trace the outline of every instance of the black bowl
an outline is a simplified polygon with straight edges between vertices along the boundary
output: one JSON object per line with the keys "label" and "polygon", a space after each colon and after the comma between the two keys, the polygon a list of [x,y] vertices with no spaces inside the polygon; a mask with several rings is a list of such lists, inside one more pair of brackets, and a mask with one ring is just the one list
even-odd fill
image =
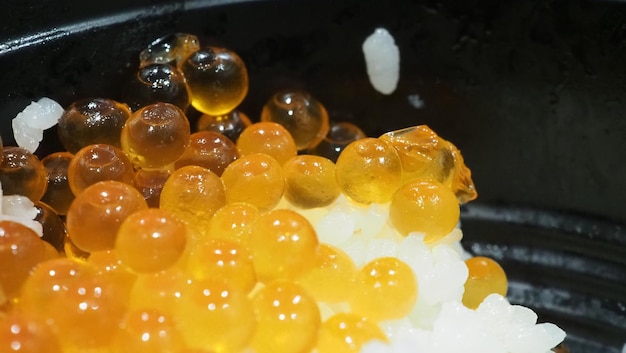
{"label": "black bowl", "polygon": [[[154,39],[176,31],[197,34],[204,44],[222,45],[237,51],[246,63],[251,77],[250,93],[240,108],[257,121],[263,103],[279,88],[304,88],[326,105],[332,119],[355,122],[371,136],[407,126],[427,124],[462,150],[479,192],[479,199],[463,208],[464,245],[473,253],[492,256],[501,261],[510,278],[510,301],[535,308],[542,321],[553,321],[570,333],[566,341],[573,352],[620,352],[626,340],[626,188],[620,184],[626,181],[626,101],[626,3],[614,1],[490,1],[348,0],[256,1],[198,0],[194,1],[112,0],[106,2],[5,0],[0,17],[0,132],[5,144],[14,144],[9,121],[31,101],[47,95],[66,106],[78,98],[102,96],[119,99],[121,87],[138,65],[138,52]],[[368,80],[360,44],[376,27],[384,27],[392,33],[401,51],[401,76],[398,89],[389,97],[374,91]],[[61,148],[53,128],[47,132],[39,156]],[[416,96],[424,105],[414,105]]]}

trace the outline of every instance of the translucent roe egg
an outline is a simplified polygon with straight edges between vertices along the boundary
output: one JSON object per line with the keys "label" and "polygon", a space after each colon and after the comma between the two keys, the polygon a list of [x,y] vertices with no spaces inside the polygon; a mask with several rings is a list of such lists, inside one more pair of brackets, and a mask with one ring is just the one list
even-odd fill
{"label": "translucent roe egg", "polygon": [[350,313],[339,313],[332,316],[322,323],[316,348],[319,353],[356,353],[360,351],[362,346],[372,340],[377,340],[387,342],[388,340],[385,334],[376,324],[369,321],[360,316]]}
{"label": "translucent roe egg", "polygon": [[373,203],[387,203],[402,182],[402,168],[400,159],[396,150],[390,145],[382,140],[374,138],[365,138],[356,141],[347,146],[338,158],[336,165],[336,173],[339,186],[346,195],[357,202],[368,204]]}
{"label": "translucent roe egg", "polygon": [[508,282],[505,272],[499,264],[491,258],[478,256],[467,259],[465,262],[468,268],[469,274],[464,286],[465,290],[463,296],[462,301],[465,306],[471,309],[476,309],[489,294],[496,293],[506,297]]}
{"label": "translucent roe egg", "polygon": [[121,298],[125,302],[129,299],[132,288],[138,276],[136,273],[132,272],[130,268],[125,265],[120,258],[118,252],[114,250],[103,250],[90,253],[87,262],[90,266],[96,276],[100,276],[104,277],[109,281],[114,284]]}
{"label": "translucent roe egg", "polygon": [[153,64],[170,64],[175,65],[192,53],[198,50],[200,47],[198,38],[194,35],[185,33],[172,33],[158,38],[148,45],[148,47],[141,52],[139,56],[140,62],[140,67],[144,67]]}
{"label": "translucent roe egg", "polygon": [[412,232],[420,232],[425,234],[425,242],[433,242],[445,236],[452,231],[458,222],[460,211],[457,199],[453,192],[439,182],[416,179],[405,184],[394,194],[390,204],[389,217],[393,226],[405,236]]}
{"label": "translucent roe egg", "polygon": [[471,171],[467,167],[459,150],[451,143],[441,138],[426,125],[420,125],[383,134],[380,138],[392,144],[397,150],[402,161],[404,172],[404,180],[408,181],[416,178],[423,179],[431,179],[440,182],[451,189],[457,197],[460,203],[466,203],[478,197],[471,176]]}
{"label": "translucent roe egg", "polygon": [[312,148],[307,149],[307,153],[318,155],[329,159],[334,162],[336,162],[341,152],[351,143],[357,140],[367,137],[365,133],[357,126],[348,122],[331,122],[329,130],[326,135],[318,145]]}
{"label": "translucent roe egg", "polygon": [[216,175],[221,176],[225,168],[231,163],[239,157],[239,152],[236,145],[227,137],[219,133],[207,131],[202,131],[191,134],[189,144],[185,151],[175,163],[175,168],[180,168],[186,165],[195,165],[203,167],[215,173]]}
{"label": "translucent roe egg", "polygon": [[16,352],[17,353],[62,353],[60,343],[51,328],[42,320],[31,315],[26,314],[14,311],[6,317],[0,316],[0,351],[6,353]]}
{"label": "translucent roe egg", "polygon": [[329,130],[329,119],[328,114],[324,106],[307,92],[297,91],[284,91],[274,94],[264,106],[261,115],[261,121],[269,121],[277,123],[283,126],[288,130],[295,142],[298,150],[302,150],[315,146],[322,140]]}
{"label": "translucent roe egg", "polygon": [[75,154],[70,163],[68,169],[68,177],[70,187],[74,195],[78,195],[87,187],[100,181],[113,180],[133,185],[134,181],[134,170],[131,162],[123,151],[111,145],[103,144],[89,145],[81,149]]}
{"label": "translucent roe egg", "polygon": [[321,321],[318,307],[314,299],[301,287],[291,282],[285,281],[276,281],[260,289],[253,297],[254,310],[258,323],[251,346],[259,353],[299,353],[310,352],[315,346]]}
{"label": "translucent roe egg", "polygon": [[341,192],[337,183],[335,169],[335,164],[330,160],[323,157],[310,155],[299,155],[287,161],[283,166],[285,177],[285,197],[288,201],[297,206],[303,208],[311,208],[327,206],[335,200]]}
{"label": "translucent roe egg", "polygon": [[185,347],[182,335],[177,327],[173,317],[154,308],[134,309],[126,313],[123,320],[120,324],[120,328],[112,342],[112,351],[116,353],[160,352],[176,352]]}
{"label": "translucent roe egg", "polygon": [[15,297],[34,266],[45,259],[45,250],[44,243],[34,231],[20,223],[4,220],[0,221],[0,270],[0,284],[6,296],[10,299]]}
{"label": "translucent roe egg", "polygon": [[227,113],[236,108],[244,99],[248,91],[248,74],[244,63],[236,53],[228,49],[208,46],[191,54],[178,65],[186,79],[191,92],[193,107],[203,113],[215,116],[219,116]]}
{"label": "translucent roe egg", "polygon": [[138,273],[151,273],[161,271],[170,267],[183,255],[188,239],[186,225],[172,213],[164,209],[147,208],[135,212],[127,217],[119,228],[115,244],[115,249],[122,263]]}
{"label": "translucent roe egg", "polygon": [[186,287],[190,285],[193,281],[190,275],[177,266],[173,266],[167,270],[155,273],[139,274],[138,275],[131,289],[129,303],[129,309],[157,308],[163,313],[175,317],[178,315],[177,306],[183,298],[183,293]]}
{"label": "translucent roe egg", "polygon": [[248,249],[249,240],[254,229],[253,226],[260,214],[258,208],[251,204],[243,202],[238,202],[227,204],[216,212],[210,222],[207,236],[216,239],[223,239],[236,242]]}
{"label": "translucent roe egg", "polygon": [[269,155],[276,159],[282,165],[288,160],[297,155],[297,150],[295,142],[290,134],[282,125],[272,122],[260,122],[251,125],[242,132],[237,141],[237,146],[240,151],[241,155],[245,156],[256,153],[261,153]]}
{"label": "translucent roe egg", "polygon": [[177,106],[184,111],[187,109],[191,101],[190,94],[183,75],[175,65],[161,63],[161,64],[154,63],[141,68],[137,72],[125,86],[124,100],[134,112],[135,111],[147,105],[161,102],[173,104]]}
{"label": "translucent roe egg", "polygon": [[133,113],[124,126],[121,133],[121,147],[135,166],[150,169],[159,169],[174,163],[183,153],[189,142],[190,128],[187,118],[182,110],[174,105],[167,103],[156,103],[144,107]]}
{"label": "translucent roe egg", "polygon": [[94,98],[90,99],[81,99],[71,104],[65,111],[59,120],[57,129],[60,141],[66,150],[71,153],[75,153],[82,148],[88,145],[102,143],[120,147],[120,133],[125,123],[130,116],[131,112],[127,105],[118,102],[111,99],[101,98]]}
{"label": "translucent roe egg", "polygon": [[256,283],[256,276],[251,256],[248,250],[240,244],[233,241],[221,239],[212,239],[208,238],[190,250],[186,263],[188,269],[196,279],[202,280],[210,278],[225,281],[235,289],[248,293],[253,289]]}
{"label": "translucent roe egg", "polygon": [[33,202],[40,200],[45,193],[47,186],[47,173],[45,168],[39,159],[33,154],[23,148],[12,146],[6,146],[3,150],[3,157],[0,164],[0,182],[4,195],[20,195],[28,197]]}
{"label": "translucent roe egg", "polygon": [[127,184],[115,181],[102,181],[88,187],[72,202],[66,218],[67,231],[73,243],[79,248],[88,252],[113,249],[118,230],[122,222],[131,214],[137,211],[148,207],[144,198],[134,187]]}
{"label": "translucent roe egg", "polygon": [[352,288],[352,284],[357,272],[357,268],[352,259],[343,251],[330,245],[324,243],[320,244],[315,264],[312,269],[297,280],[297,283],[304,287],[317,301],[332,303],[346,301],[349,299]]}
{"label": "translucent roe egg", "polygon": [[276,279],[286,279],[293,280],[305,274],[315,266],[319,244],[316,232],[308,220],[297,212],[285,209],[277,209],[260,215],[250,239],[249,245],[258,279],[266,283]]}
{"label": "translucent roe egg", "polygon": [[199,118],[196,124],[198,131],[211,131],[222,134],[229,138],[232,141],[236,143],[242,131],[253,123],[246,114],[235,109],[223,115],[215,116],[204,114]]}
{"label": "translucent roe egg", "polygon": [[249,203],[253,205],[263,212],[273,209],[279,202],[283,195],[285,184],[283,169],[277,160],[270,156],[265,154],[252,154],[245,155],[230,164],[224,171],[221,178],[224,184],[228,203],[245,202]]}
{"label": "translucent roe egg", "polygon": [[205,234],[211,219],[216,211],[225,205],[226,201],[226,197],[222,180],[214,173],[204,168],[197,166],[185,166],[173,172],[165,183],[161,192],[160,201],[160,207],[173,213],[180,219],[188,225],[190,231],[192,232],[191,237],[195,237],[193,233]]}
{"label": "translucent roe egg", "polygon": [[418,290],[416,278],[411,268],[405,263],[395,257],[384,257],[373,260],[360,269],[356,276],[350,301],[352,312],[374,321],[397,319],[404,317],[411,311],[417,300]]}
{"label": "translucent roe egg", "polygon": [[240,352],[251,340],[256,324],[252,303],[245,292],[236,289],[222,281],[209,279],[191,283],[186,289],[181,301],[177,307],[178,318],[177,322],[186,341],[190,347],[195,348],[211,349],[216,352]]}
{"label": "translucent roe egg", "polygon": [[69,206],[75,197],[69,185],[68,172],[69,165],[73,157],[72,153],[66,152],[55,152],[45,157],[41,161],[45,168],[47,173],[47,189],[41,200],[52,207],[59,215],[65,215]]}

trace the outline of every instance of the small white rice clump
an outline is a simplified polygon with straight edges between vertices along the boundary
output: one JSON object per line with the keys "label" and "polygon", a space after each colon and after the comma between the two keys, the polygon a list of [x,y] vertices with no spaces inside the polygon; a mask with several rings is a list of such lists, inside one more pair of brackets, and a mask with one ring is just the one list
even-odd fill
{"label": "small white rice clump", "polygon": [[[362,348],[361,353],[440,353],[463,352],[498,353],[546,353],[564,340],[565,332],[551,323],[537,324],[537,316],[531,309],[517,305],[511,305],[502,295],[492,294],[475,310],[469,309],[462,304],[464,284],[468,276],[468,270],[464,261],[468,255],[461,246],[462,232],[459,225],[448,235],[435,243],[425,244],[423,234],[413,233],[405,237],[401,236],[388,221],[389,205],[372,204],[367,206],[354,203],[342,195],[328,207],[309,210],[295,209],[305,216],[314,226],[321,242],[340,248],[350,256],[358,267],[380,257],[394,256],[408,264],[415,274],[419,290],[417,301],[412,311],[404,318],[378,323],[389,339],[391,343],[371,342]],[[338,312],[349,310],[349,305],[327,305],[320,304],[323,320]],[[285,202],[278,207],[294,208]]]}
{"label": "small white rice clump", "polygon": [[12,195],[4,196],[1,183],[0,184],[0,221],[5,220],[20,223],[36,232],[40,237],[43,236],[43,228],[41,224],[34,219],[37,217],[38,212],[33,203],[28,197],[17,195]]}
{"label": "small white rice clump", "polygon": [[385,28],[378,28],[369,36],[368,36],[362,45],[362,49],[365,58],[367,73],[372,86],[381,93],[388,95],[394,92],[398,84],[400,71],[400,53],[393,37]]}
{"label": "small white rice clump", "polygon": [[58,103],[50,98],[44,97],[37,101],[30,104],[12,120],[12,126],[14,137],[18,145],[32,153],[34,153],[43,139],[43,131],[52,127],[57,124],[64,111],[63,107]]}

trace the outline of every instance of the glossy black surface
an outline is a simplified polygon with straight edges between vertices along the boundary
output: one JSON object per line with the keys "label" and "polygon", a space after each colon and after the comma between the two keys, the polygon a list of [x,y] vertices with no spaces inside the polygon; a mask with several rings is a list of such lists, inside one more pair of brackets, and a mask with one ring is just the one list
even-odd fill
{"label": "glossy black surface", "polygon": [[[395,0],[205,1],[27,1],[9,0],[0,13],[0,133],[5,144],[12,144],[10,121],[29,101],[47,95],[67,106],[75,99],[97,95],[120,99],[120,86],[135,70],[140,50],[159,36],[179,31],[197,34],[203,44],[221,45],[237,51],[246,63],[250,74],[250,92],[240,109],[256,121],[265,101],[279,88],[304,88],[324,104],[333,119],[354,122],[372,136],[411,125],[426,124],[461,148],[479,193],[479,199],[463,211],[465,243],[471,251],[500,258],[511,279],[510,300],[536,308],[542,319],[556,322],[570,333],[568,340],[572,352],[619,352],[626,341],[626,189],[622,185],[626,179],[626,101],[626,3],[618,1],[425,1]],[[388,97],[377,93],[368,82],[360,45],[366,37],[378,26],[387,28],[395,38],[401,52],[401,76],[398,90]],[[60,148],[53,131],[49,131],[41,155]]]}

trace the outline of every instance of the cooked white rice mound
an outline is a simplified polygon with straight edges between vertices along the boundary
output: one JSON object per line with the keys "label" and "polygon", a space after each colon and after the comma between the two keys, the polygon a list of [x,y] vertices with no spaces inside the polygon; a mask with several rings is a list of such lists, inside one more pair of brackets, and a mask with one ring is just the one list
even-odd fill
{"label": "cooked white rice mound", "polygon": [[37,101],[30,104],[12,120],[12,127],[15,140],[20,147],[27,149],[31,153],[35,152],[43,138],[43,131],[52,127],[57,124],[64,111],[61,105],[52,99],[44,97]]}

